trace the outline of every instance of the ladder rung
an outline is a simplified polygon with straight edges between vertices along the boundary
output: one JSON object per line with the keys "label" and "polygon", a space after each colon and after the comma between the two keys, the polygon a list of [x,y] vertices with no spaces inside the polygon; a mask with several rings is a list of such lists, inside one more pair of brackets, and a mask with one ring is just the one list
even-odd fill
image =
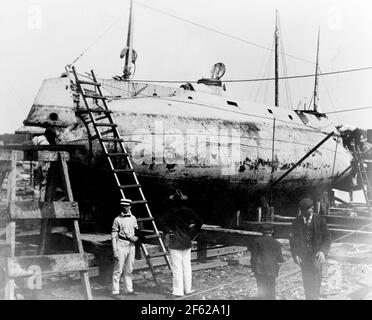
{"label": "ladder rung", "polygon": [[120,185],[120,188],[123,189],[135,188],[139,188],[142,186],[139,184],[133,184],[129,185]]}
{"label": "ladder rung", "polygon": [[89,98],[98,99],[105,100],[108,98],[103,96],[98,95],[88,94],[84,94],[85,98]]}
{"label": "ladder rung", "polygon": [[[101,132],[100,133],[101,136],[106,135],[114,132],[110,129],[111,130],[108,130]],[[93,135],[92,138],[93,140],[99,138],[99,136],[97,135]]]}
{"label": "ladder rung", "polygon": [[134,200],[136,201],[132,201],[132,205],[139,204],[146,204],[147,202],[147,200]]}
{"label": "ladder rung", "polygon": [[162,237],[160,236],[162,235],[158,234],[154,233],[156,234],[148,235],[144,236],[145,239],[158,238]]}
{"label": "ladder rung", "polygon": [[102,138],[101,141],[104,142],[124,142],[124,140],[119,138]]}
{"label": "ladder rung", "polygon": [[125,156],[129,156],[129,154],[127,153],[119,153],[121,152],[115,153],[110,152],[106,154],[111,157]]}
{"label": "ladder rung", "polygon": [[80,85],[81,84],[92,85],[97,86],[101,86],[101,84],[96,82],[83,80],[79,80]]}
{"label": "ladder rung", "polygon": [[154,221],[154,218],[152,217],[146,217],[144,218],[137,218],[137,222]]}
{"label": "ladder rung", "polygon": [[102,127],[115,127],[119,126],[117,124],[107,123],[97,123],[94,125]]}
{"label": "ladder rung", "polygon": [[[103,119],[107,119],[107,115],[106,115],[93,119],[96,121],[102,120]],[[91,124],[92,122],[90,119],[86,121],[87,124]]]}
{"label": "ladder rung", "polygon": [[141,229],[140,231],[144,233],[153,234],[154,232],[154,230],[152,229]]}
{"label": "ladder rung", "polygon": [[168,254],[168,252],[160,252],[158,253],[152,254],[150,255],[149,253],[148,257],[150,258],[154,258],[163,256],[167,256]]}
{"label": "ladder rung", "polygon": [[125,173],[134,172],[134,169],[113,169],[112,171],[115,173]]}

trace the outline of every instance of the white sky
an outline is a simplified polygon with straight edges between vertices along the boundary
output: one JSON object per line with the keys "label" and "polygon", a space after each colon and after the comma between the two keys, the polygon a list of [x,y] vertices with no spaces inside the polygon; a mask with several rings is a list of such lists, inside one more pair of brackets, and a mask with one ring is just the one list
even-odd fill
{"label": "white sky", "polygon": [[[92,67],[100,77],[109,77],[121,73],[123,61],[119,59],[119,54],[125,43],[128,22],[129,0],[34,0],[3,0],[0,13],[0,133],[12,132],[22,125],[43,79],[59,76],[64,70],[64,66],[72,61],[95,41],[94,45],[77,63],[78,72],[89,71]],[[368,0],[190,0],[137,0],[142,3],[209,27],[267,47],[272,47],[275,18],[275,8],[279,10],[285,52],[315,62],[317,30],[321,27],[320,66],[323,72],[368,66],[372,66],[372,2]],[[269,51],[211,32],[164,15],[134,3],[135,22],[134,27],[134,46],[138,54],[136,79],[196,80],[208,75],[212,65],[220,61],[225,63],[227,71],[223,79],[249,79],[263,76],[265,66],[270,56]],[[320,81],[320,105],[324,112],[357,107],[372,106],[372,70],[361,72],[322,77]],[[267,93],[265,97],[265,83],[261,83],[261,92],[257,95],[259,83],[227,84],[228,92],[240,98],[249,98],[258,102],[273,103],[273,82],[267,82]],[[372,128],[371,120],[372,108],[362,111],[341,113],[337,116],[330,116],[337,123],[351,124],[365,128]],[[291,96],[295,106],[306,97],[310,100],[313,88],[313,78],[290,80]],[[313,65],[287,57],[288,75],[313,73],[315,69]],[[116,21],[115,25],[96,43],[97,38]],[[281,91],[281,106],[288,104],[283,91]],[[269,76],[273,76],[273,57]]]}

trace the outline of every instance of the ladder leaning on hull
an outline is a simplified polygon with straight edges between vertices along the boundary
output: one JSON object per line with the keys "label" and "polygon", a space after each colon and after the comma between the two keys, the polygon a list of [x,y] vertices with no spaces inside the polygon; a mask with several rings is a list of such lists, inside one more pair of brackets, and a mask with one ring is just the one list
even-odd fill
{"label": "ladder leaning on hull", "polygon": [[[98,139],[109,165],[110,171],[115,180],[118,190],[123,198],[127,198],[125,194],[124,190],[131,191],[137,190],[136,195],[138,199],[131,199],[134,210],[141,233],[144,234],[144,239],[154,239],[160,246],[161,252],[150,255],[145,245],[141,242],[141,248],[154,279],[157,285],[162,288],[160,281],[157,278],[151,258],[164,257],[169,268],[170,268],[169,256],[150,210],[149,206],[139,182],[123,140],[118,131],[118,126],[114,121],[112,115],[113,111],[109,110],[106,101],[106,97],[102,94],[101,85],[97,80],[93,70],[91,72],[91,78],[89,81],[85,80],[80,80],[74,67],[72,65],[72,70],[75,80],[76,87],[84,102],[85,108],[78,108],[78,112],[89,116],[88,122],[92,125],[94,132],[91,139]],[[90,98],[94,101],[102,101],[102,106],[91,108],[87,100]],[[93,87],[94,91],[85,88],[86,85]],[[138,214],[142,205],[142,212],[144,216]],[[144,228],[145,224],[150,225],[149,229]],[[110,144],[115,147],[110,149]],[[120,168],[116,165],[120,162]]]}

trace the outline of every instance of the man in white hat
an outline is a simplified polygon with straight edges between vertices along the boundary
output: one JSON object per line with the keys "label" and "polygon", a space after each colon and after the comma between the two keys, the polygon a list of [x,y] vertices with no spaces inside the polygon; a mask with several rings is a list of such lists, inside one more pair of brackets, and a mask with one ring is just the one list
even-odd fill
{"label": "man in white hat", "polygon": [[123,272],[124,274],[124,278],[125,294],[134,295],[138,294],[133,290],[132,281],[132,273],[135,254],[135,243],[139,239],[137,235],[138,229],[137,220],[131,213],[131,207],[132,201],[129,199],[121,199],[120,203],[121,207],[121,214],[114,219],[112,230],[112,240],[113,254],[115,262],[112,280],[112,294],[117,296],[120,292],[120,279]]}

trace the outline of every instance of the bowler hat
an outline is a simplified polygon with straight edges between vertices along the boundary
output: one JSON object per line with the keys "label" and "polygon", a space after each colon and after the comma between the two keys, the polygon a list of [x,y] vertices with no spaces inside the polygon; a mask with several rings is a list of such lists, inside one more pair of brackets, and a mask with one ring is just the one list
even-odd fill
{"label": "bowler hat", "polygon": [[260,228],[260,231],[263,233],[269,233],[273,231],[274,229],[274,225],[270,223],[263,223]]}
{"label": "bowler hat", "polygon": [[168,198],[171,200],[187,200],[188,198],[187,196],[183,194],[181,190],[176,190],[174,194],[173,194]]}
{"label": "bowler hat", "polygon": [[308,209],[312,207],[313,205],[313,200],[311,198],[305,197],[307,198],[303,198],[300,202],[299,205],[301,209]]}
{"label": "bowler hat", "polygon": [[132,204],[132,200],[123,198],[120,200],[120,205],[129,206],[133,205]]}

